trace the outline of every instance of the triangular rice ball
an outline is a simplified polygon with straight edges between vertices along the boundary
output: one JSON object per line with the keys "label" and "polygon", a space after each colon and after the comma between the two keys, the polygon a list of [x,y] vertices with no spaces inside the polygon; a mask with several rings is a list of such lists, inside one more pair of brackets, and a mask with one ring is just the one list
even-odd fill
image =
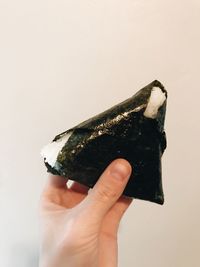
{"label": "triangular rice ball", "polygon": [[157,203],[164,204],[164,199],[162,186],[161,167],[161,158],[166,146],[166,139],[164,129],[164,125],[167,97],[167,93],[162,84],[158,81],[154,81],[142,89],[132,97],[117,105],[63,133],[56,136],[51,144],[50,144],[43,149],[42,154],[49,172],[66,177],[85,185],[89,187],[93,187],[105,168],[116,158],[123,158],[128,160],[133,168],[133,173],[124,191],[124,195]]}

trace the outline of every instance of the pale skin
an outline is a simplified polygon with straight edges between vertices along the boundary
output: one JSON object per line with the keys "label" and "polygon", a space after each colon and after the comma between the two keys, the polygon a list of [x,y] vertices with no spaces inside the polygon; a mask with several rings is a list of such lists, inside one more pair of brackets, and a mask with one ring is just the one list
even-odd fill
{"label": "pale skin", "polygon": [[132,199],[121,195],[130,177],[132,170],[130,165],[125,159],[117,159],[108,166],[92,190],[90,190],[86,187],[75,182],[69,187],[66,182],[66,178],[52,175],[48,180],[47,184],[43,191],[41,198],[40,205],[41,238],[40,261],[39,267],[117,267],[118,261],[118,254],[117,235],[120,222],[125,212],[131,204]]}

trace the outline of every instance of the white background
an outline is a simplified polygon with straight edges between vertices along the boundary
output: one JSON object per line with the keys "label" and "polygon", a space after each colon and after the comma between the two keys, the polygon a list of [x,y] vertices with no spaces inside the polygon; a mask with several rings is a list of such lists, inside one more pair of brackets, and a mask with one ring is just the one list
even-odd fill
{"label": "white background", "polygon": [[168,110],[166,122],[166,128],[168,136],[168,148],[163,158],[163,178],[166,202],[164,206],[136,200],[125,216],[120,228],[119,241],[119,267],[200,267],[199,253],[200,243],[200,206],[199,143],[200,127],[199,110],[200,88],[199,84],[200,70],[200,0],[194,0],[98,0],[37,0],[33,1],[21,0],[0,0],[0,213],[0,267],[37,267],[38,249],[38,199],[46,178],[46,172],[39,154],[41,147],[47,143],[57,134],[131,96],[140,88],[157,78],[164,83],[169,93]]}

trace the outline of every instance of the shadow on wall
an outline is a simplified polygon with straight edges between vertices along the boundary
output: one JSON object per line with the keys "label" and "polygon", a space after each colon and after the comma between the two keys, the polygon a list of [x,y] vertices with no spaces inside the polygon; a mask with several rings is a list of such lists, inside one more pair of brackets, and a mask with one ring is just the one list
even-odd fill
{"label": "shadow on wall", "polygon": [[39,255],[38,248],[36,245],[26,244],[16,244],[12,246],[10,253],[9,262],[8,267],[13,267],[13,263],[15,263],[15,267],[35,267],[39,265]]}

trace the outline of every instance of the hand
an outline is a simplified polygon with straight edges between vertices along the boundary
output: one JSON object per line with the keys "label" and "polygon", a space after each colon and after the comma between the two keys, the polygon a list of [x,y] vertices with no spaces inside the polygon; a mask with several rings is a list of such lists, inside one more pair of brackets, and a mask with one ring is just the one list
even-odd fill
{"label": "hand", "polygon": [[110,164],[101,176],[94,187],[90,189],[76,182],[73,183],[70,188],[67,187],[65,178],[58,176],[51,176],[47,185],[42,194],[40,206],[41,230],[40,267],[117,267],[117,236],[120,220],[133,199],[121,196],[131,174],[131,166],[125,159],[117,159]]}

